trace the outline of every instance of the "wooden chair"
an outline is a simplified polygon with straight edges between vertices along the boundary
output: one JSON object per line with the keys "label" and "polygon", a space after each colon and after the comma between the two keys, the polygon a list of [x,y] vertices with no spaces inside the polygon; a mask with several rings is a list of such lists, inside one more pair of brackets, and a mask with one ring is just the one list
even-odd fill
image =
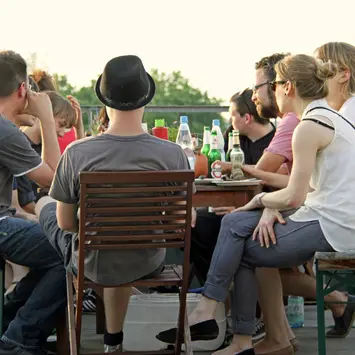
{"label": "wooden chair", "polygon": [[5,261],[1,256],[0,258],[0,313],[0,336],[2,336],[3,332],[3,316],[4,304],[5,284]]}
{"label": "wooden chair", "polygon": [[[129,172],[80,172],[80,216],[77,276],[71,272],[67,272],[68,315],[70,350],[72,355],[76,355],[80,344],[82,320],[83,290],[85,286],[96,289],[112,286],[98,285],[84,278],[84,259],[85,251],[94,250],[158,248],[184,248],[184,266],[166,265],[161,275],[152,279],[143,279],[117,287],[180,286],[180,303],[177,340],[173,350],[165,350],[160,353],[167,354],[180,354],[185,330],[185,343],[189,340],[188,327],[185,322],[186,314],[186,295],[188,289],[192,199],[194,175],[194,171],[133,171]],[[76,291],[76,314],[74,314],[74,299],[72,291],[73,283]],[[187,342],[187,350],[191,353],[190,342]]]}
{"label": "wooden chair", "polygon": [[[355,276],[354,272],[348,272],[355,270],[355,252],[319,252],[315,254],[316,266],[317,294],[317,316],[318,338],[318,355],[326,355],[325,319],[324,310],[324,297],[339,288],[339,286],[344,286],[348,289],[354,287],[355,283]],[[324,277],[326,276],[330,278],[325,287],[324,286]],[[333,279],[337,282],[333,285],[329,285]]]}

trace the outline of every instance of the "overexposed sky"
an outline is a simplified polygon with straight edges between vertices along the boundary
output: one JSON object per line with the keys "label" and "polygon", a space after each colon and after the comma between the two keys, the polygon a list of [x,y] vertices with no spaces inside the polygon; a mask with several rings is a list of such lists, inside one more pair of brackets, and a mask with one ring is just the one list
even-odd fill
{"label": "overexposed sky", "polygon": [[31,53],[37,53],[38,64],[52,73],[66,74],[72,84],[77,86],[86,85],[102,71],[106,62],[113,57],[126,54],[135,54],[141,57],[147,70],[154,68],[167,72],[180,69],[193,85],[227,101],[232,94],[254,83],[254,63],[265,55],[283,51],[312,54],[315,48],[328,41],[344,41],[355,44],[355,0],[349,0],[160,0],[0,0],[1,26],[0,49],[13,49],[28,59]]}

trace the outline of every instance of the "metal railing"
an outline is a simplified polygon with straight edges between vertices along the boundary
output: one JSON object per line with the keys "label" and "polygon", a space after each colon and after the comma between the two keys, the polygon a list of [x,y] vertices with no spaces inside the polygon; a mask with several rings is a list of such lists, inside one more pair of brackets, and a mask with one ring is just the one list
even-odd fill
{"label": "metal railing", "polygon": [[[228,112],[229,106],[203,106],[199,105],[191,106],[177,105],[172,106],[145,106],[145,112],[156,113],[178,113],[176,114],[185,113],[219,113]],[[97,116],[102,106],[91,106],[83,105],[82,108],[83,114],[88,114],[88,126],[91,127],[95,116]]]}

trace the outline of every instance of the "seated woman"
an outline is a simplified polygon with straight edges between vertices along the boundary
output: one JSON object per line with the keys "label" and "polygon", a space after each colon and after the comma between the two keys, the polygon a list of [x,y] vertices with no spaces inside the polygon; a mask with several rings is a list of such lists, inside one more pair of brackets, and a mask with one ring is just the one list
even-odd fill
{"label": "seated woman", "polygon": [[[329,108],[325,98],[328,93],[327,80],[335,76],[337,72],[336,64],[322,63],[307,55],[287,56],[276,65],[277,78],[272,84],[280,111],[285,112],[295,112],[301,121],[295,130],[293,138],[294,163],[289,182],[286,188],[275,192],[259,194],[245,206],[224,217],[213,257],[201,299],[198,305],[189,317],[192,340],[215,338],[218,333],[218,326],[214,319],[217,303],[225,301],[232,281],[234,281],[235,305],[237,315],[234,338],[229,351],[244,355],[255,354],[251,336],[254,330],[255,306],[257,299],[257,284],[254,271],[256,267],[285,268],[302,264],[312,258],[315,252],[347,251],[355,249],[355,217],[353,213],[355,206],[352,190],[355,177],[355,131],[344,118],[340,118],[336,112]],[[170,343],[175,340],[175,328],[158,334],[157,339]],[[274,228],[268,229],[264,227],[263,220],[274,220]],[[283,354],[294,354],[291,345],[289,351],[283,348]],[[308,194],[310,184],[314,191]]]}

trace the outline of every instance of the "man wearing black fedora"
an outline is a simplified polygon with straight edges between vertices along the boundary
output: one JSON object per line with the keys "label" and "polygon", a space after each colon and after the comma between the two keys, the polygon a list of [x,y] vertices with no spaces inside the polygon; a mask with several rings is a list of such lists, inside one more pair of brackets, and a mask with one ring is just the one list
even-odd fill
{"label": "man wearing black fedora", "polygon": [[[110,120],[110,127],[102,135],[86,138],[71,144],[63,155],[58,165],[53,183],[48,197],[43,198],[37,203],[36,211],[43,229],[54,246],[62,256],[66,255],[65,262],[66,266],[71,261],[76,264],[77,258],[76,241],[78,227],[77,212],[79,200],[79,171],[148,170],[180,170],[189,169],[189,163],[181,147],[174,143],[156,138],[144,132],[141,126],[145,107],[154,98],[155,86],[153,78],[146,72],[141,60],[137,56],[129,55],[111,59],[106,65],[96,84],[96,95],[105,106]],[[85,276],[98,283],[110,285],[121,285],[162,271],[165,255],[165,249],[152,249],[142,250],[134,249],[132,250],[107,250],[93,251],[85,260]],[[123,339],[122,329],[131,291],[131,288],[112,288],[103,290],[106,313],[107,330],[104,336],[105,352],[111,352],[117,350]]]}

